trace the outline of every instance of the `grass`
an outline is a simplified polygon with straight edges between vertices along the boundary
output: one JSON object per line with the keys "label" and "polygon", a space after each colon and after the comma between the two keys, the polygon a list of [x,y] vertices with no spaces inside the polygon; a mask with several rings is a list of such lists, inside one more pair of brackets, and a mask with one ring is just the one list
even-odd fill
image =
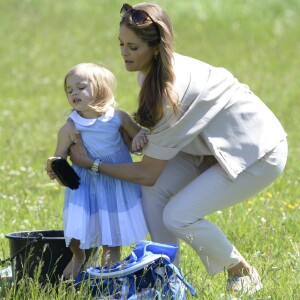
{"label": "grass", "polygon": [[[1,260],[9,256],[9,247],[5,234],[16,231],[29,230],[46,230],[62,228],[63,189],[47,178],[44,169],[46,160],[54,151],[57,130],[64,120],[68,106],[63,90],[62,82],[67,69],[80,62],[92,62],[101,63],[114,72],[118,81],[118,92],[117,99],[121,108],[131,113],[135,110],[138,88],[135,75],[125,71],[118,47],[118,32],[119,10],[123,2],[114,0],[63,0],[0,0],[1,17],[0,22],[1,90],[0,113],[0,178],[1,182],[0,201],[0,254]],[[239,80],[248,84],[255,93],[259,95],[281,120],[289,136],[289,158],[285,172],[275,183],[251,199],[226,210],[211,215],[209,219],[219,225],[248,260],[257,267],[262,276],[264,288],[258,295],[258,299],[300,299],[300,248],[299,219],[300,199],[298,159],[300,155],[299,138],[299,77],[300,29],[298,19],[300,8],[299,1],[291,0],[241,1],[237,0],[169,1],[171,0],[156,1],[167,10],[173,22],[176,35],[176,51],[192,56],[216,66],[222,66],[232,71]],[[224,289],[225,273],[209,278],[199,260],[189,247],[182,243],[183,255],[183,270],[188,280],[197,288],[200,299],[219,299],[226,298]],[[74,299],[76,294],[63,286],[53,289],[47,286],[42,288],[32,279],[17,296],[11,288],[2,289],[5,299]],[[130,250],[125,247],[124,256]]]}

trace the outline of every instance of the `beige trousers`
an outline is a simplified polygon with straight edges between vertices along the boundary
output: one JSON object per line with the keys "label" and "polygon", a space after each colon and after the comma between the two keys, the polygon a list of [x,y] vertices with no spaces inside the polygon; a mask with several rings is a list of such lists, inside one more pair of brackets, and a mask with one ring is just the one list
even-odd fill
{"label": "beige trousers", "polygon": [[[183,240],[193,248],[201,259],[209,274],[213,275],[223,271],[239,263],[242,256],[216,225],[206,220],[205,216],[233,205],[249,198],[265,188],[275,180],[281,173],[285,166],[287,158],[287,142],[283,141],[276,148],[239,175],[234,181],[230,180],[224,171],[218,163],[213,165],[202,163],[200,157],[182,153],[170,160],[161,176],[153,187],[142,187],[144,213],[151,237],[154,242],[179,244],[179,239]],[[180,253],[175,264],[180,265]]]}

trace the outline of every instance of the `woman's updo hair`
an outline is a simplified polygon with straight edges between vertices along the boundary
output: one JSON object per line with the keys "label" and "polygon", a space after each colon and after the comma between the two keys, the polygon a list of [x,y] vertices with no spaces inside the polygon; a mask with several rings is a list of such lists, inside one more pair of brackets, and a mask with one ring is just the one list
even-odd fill
{"label": "woman's updo hair", "polygon": [[149,47],[158,47],[159,51],[158,55],[154,56],[151,66],[147,75],[144,79],[139,95],[139,106],[136,115],[136,119],[139,124],[145,127],[150,128],[154,127],[163,116],[163,99],[169,101],[176,114],[178,109],[177,95],[173,92],[173,85],[175,78],[173,67],[173,54],[174,50],[173,31],[172,25],[168,16],[164,10],[159,5],[148,3],[141,3],[133,6],[133,10],[141,10],[147,13],[150,17],[145,20],[145,22],[137,24],[132,21],[131,15],[132,11],[130,10],[125,13],[121,19],[120,26],[125,26],[131,30],[141,39],[147,43]]}

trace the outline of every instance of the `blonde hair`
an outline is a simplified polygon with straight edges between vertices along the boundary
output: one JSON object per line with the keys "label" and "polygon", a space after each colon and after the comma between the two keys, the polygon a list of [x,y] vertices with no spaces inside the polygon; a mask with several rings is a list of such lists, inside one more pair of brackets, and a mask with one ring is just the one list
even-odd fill
{"label": "blonde hair", "polygon": [[105,68],[93,63],[80,63],[71,68],[67,73],[64,79],[64,89],[67,95],[67,89],[66,82],[69,76],[76,74],[79,74],[87,79],[92,85],[95,94],[95,98],[92,106],[96,111],[100,113],[104,113],[110,108],[115,106],[116,104],[114,96],[114,92],[116,87],[116,81],[114,76],[111,71]]}
{"label": "blonde hair", "polygon": [[173,34],[173,30],[170,19],[164,10],[159,5],[148,3],[141,3],[132,7],[136,10],[140,10],[144,11],[149,15],[151,20],[147,20],[141,24],[136,24],[132,21],[130,9],[122,18],[120,24],[120,26],[124,25],[134,32],[137,36],[147,43],[149,47],[154,47],[158,46],[159,50],[159,54],[153,57],[152,63],[149,71],[143,82],[139,95],[139,106],[136,115],[136,119],[139,124],[148,128],[154,127],[163,116],[163,99],[165,96],[172,106],[175,113],[178,113],[178,97],[173,90],[173,85],[175,80],[175,76],[173,68],[173,55],[174,49]]}

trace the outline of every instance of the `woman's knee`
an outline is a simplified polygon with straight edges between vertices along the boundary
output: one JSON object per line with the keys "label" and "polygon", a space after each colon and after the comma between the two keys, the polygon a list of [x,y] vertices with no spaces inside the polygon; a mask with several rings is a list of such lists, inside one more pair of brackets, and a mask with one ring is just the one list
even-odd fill
{"label": "woman's knee", "polygon": [[176,232],[177,229],[181,228],[186,226],[183,216],[182,211],[179,207],[174,206],[170,203],[164,208],[163,215],[163,221],[165,226],[171,231]]}

